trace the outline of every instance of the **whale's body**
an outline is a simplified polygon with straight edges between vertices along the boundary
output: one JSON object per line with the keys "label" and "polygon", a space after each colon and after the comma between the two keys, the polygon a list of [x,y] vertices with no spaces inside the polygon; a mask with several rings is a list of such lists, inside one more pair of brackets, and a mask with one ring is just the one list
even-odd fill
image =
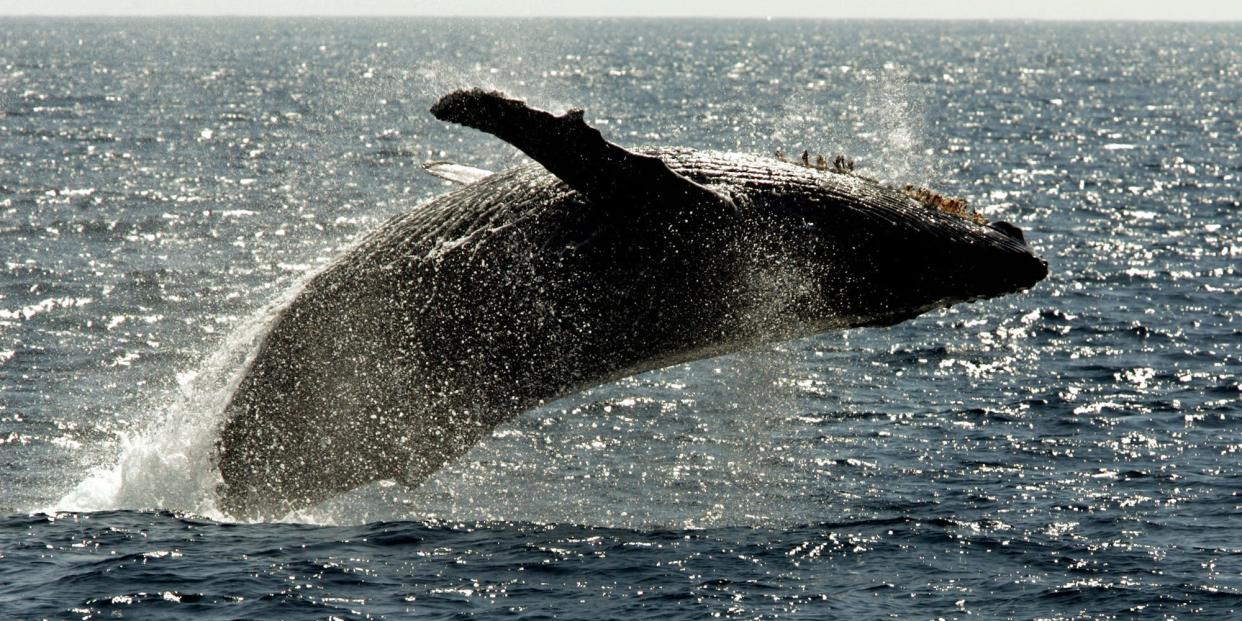
{"label": "whale's body", "polygon": [[492,175],[461,173],[461,180],[480,179],[391,220],[311,280],[275,321],[229,404],[217,449],[222,509],[244,519],[276,517],[372,481],[391,478],[414,486],[502,422],[548,400],[638,372],[837,328],[893,324],[932,309],[1024,289],[1047,273],[1010,225],[988,226],[930,208],[900,191],[857,176],[748,155],[667,148],[628,151],[604,141],[575,111],[557,118],[491,92],[463,91],[444,97],[433,111],[438,117],[488,131],[516,145],[537,161]]}

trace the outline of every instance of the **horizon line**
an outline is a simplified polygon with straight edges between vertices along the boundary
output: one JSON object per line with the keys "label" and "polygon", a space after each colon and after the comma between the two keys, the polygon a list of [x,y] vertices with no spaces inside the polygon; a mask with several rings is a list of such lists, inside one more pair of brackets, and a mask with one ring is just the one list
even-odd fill
{"label": "horizon line", "polygon": [[744,15],[643,15],[637,14],[559,15],[457,14],[368,13],[351,14],[335,13],[173,13],[0,13],[0,18],[98,19],[102,18],[177,19],[207,18],[242,19],[250,18],[271,19],[283,18],[306,19],[509,19],[517,20],[544,19],[588,20],[593,19],[640,20],[691,20],[714,21],[730,20],[749,21],[851,21],[901,22],[908,21],[933,22],[1015,22],[1076,23],[1157,23],[1180,24],[1219,24],[1242,23],[1242,18],[1205,18],[1081,17],[936,17],[921,16],[901,17],[875,16],[801,16],[779,15],[764,16]]}

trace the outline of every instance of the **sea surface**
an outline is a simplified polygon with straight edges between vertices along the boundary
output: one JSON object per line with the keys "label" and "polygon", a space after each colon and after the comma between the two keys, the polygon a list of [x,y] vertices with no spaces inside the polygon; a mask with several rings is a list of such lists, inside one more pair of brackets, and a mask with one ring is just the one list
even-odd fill
{"label": "sea surface", "polygon": [[[1123,23],[339,19],[24,19],[0,20],[0,619],[100,619],[631,619],[770,618],[1029,619],[1238,618],[1242,604],[1242,26]],[[497,170],[522,161],[515,150],[484,134],[436,122],[426,111],[437,96],[462,85],[498,88],[545,108],[586,107],[588,120],[621,145],[664,144],[765,153],[848,155],[871,177],[926,184],[1022,227],[1052,274],[1028,293],[938,311],[891,328],[839,332],[644,374],[550,404],[513,420],[416,490],[380,482],[273,523],[236,523],[216,510],[211,449],[230,390],[275,313],[306,278],[369,230],[449,188],[420,170],[422,161],[445,159]]]}

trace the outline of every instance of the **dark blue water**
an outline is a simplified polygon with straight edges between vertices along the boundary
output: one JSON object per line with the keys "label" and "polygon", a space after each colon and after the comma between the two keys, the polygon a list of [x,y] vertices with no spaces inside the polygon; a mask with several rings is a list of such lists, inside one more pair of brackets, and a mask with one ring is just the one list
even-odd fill
{"label": "dark blue water", "polygon": [[[772,21],[94,20],[8,19],[0,32],[0,618],[585,618],[1232,618],[1242,605],[1242,276],[1242,114],[1242,25],[811,22]],[[930,314],[897,327],[837,333],[647,374],[552,404],[513,421],[415,491],[382,482],[271,524],[234,524],[216,510],[210,449],[228,391],[280,303],[313,271],[381,221],[447,189],[418,170],[423,159],[448,159],[495,170],[520,161],[513,149],[481,134],[437,123],[425,111],[438,94],[462,85],[496,87],[545,107],[583,106],[604,134],[625,145],[670,144],[761,153],[845,152],[873,177],[929,184],[1022,227],[1053,273],[1032,292]]]}

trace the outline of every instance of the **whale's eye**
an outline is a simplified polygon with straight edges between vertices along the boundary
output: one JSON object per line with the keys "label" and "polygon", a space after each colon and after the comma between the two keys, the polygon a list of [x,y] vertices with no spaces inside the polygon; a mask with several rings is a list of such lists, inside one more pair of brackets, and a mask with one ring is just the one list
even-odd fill
{"label": "whale's eye", "polygon": [[1000,232],[1013,239],[1025,244],[1025,241],[1023,233],[1020,228],[1005,221],[996,221],[988,224],[989,227]]}

